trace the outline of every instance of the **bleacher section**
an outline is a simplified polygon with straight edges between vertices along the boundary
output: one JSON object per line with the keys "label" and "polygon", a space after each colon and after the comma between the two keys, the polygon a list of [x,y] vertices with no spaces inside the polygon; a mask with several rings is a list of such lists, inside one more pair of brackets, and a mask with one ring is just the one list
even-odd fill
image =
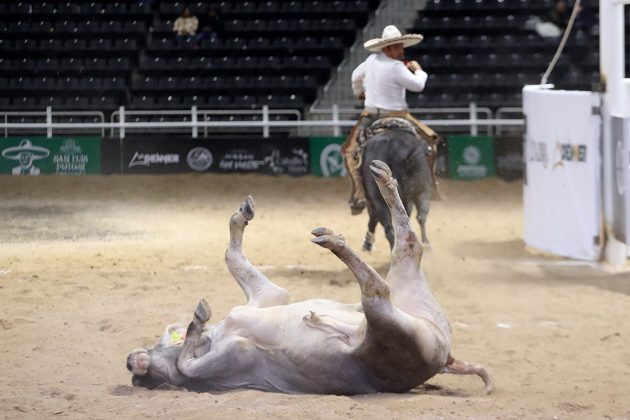
{"label": "bleacher section", "polygon": [[[259,108],[266,104],[274,108],[303,108],[314,101],[317,88],[328,80],[331,71],[343,58],[344,50],[354,42],[357,32],[367,21],[379,1],[367,0],[229,1],[221,2],[137,1],[48,1],[0,3],[0,111],[42,110],[48,105],[57,110],[100,110],[108,114],[122,104],[131,109],[184,109],[194,105],[207,109]],[[176,44],[172,30],[173,23],[186,4],[202,22],[209,8],[217,10],[220,24],[218,39]]]}
{"label": "bleacher section", "polygon": [[[75,1],[0,2],[0,111],[42,111],[47,105],[56,110],[99,110],[108,115],[122,104],[131,110],[170,109],[187,109],[194,105],[201,109],[245,109],[262,107],[304,109],[314,102],[318,88],[324,85],[379,3],[375,0],[259,0],[186,3],[201,22],[211,7],[219,16],[218,38],[178,45],[172,31],[173,22],[185,6],[184,2],[169,0]],[[530,16],[543,16],[551,7],[554,0],[430,0],[425,10],[420,10],[415,24],[407,31],[423,33],[426,41],[407,50],[408,57],[418,59],[431,75],[427,89],[420,95],[410,94],[408,100],[412,107],[442,107],[465,106],[472,102],[493,108],[521,105],[520,90],[525,83],[538,83],[557,47],[558,39],[540,37],[527,23]],[[549,82],[566,89],[589,89],[598,78],[598,35],[594,28],[581,26],[575,30]],[[597,0],[586,0],[584,9],[597,20]]]}
{"label": "bleacher section", "polygon": [[[524,84],[538,84],[558,46],[559,38],[543,38],[526,23],[533,15],[544,19],[556,0],[430,0],[425,10],[420,11],[414,25],[407,31],[421,33],[426,37],[422,43],[405,51],[407,56],[418,59],[431,75],[427,89],[420,95],[415,94],[407,96],[411,106],[424,107],[466,106],[471,102],[491,108],[522,106],[521,90]],[[577,24],[556,67],[548,81],[560,89],[583,89],[590,90],[599,77],[598,35],[595,28]],[[591,22],[597,22],[598,1],[594,0],[582,1],[584,9],[581,16],[590,16]]]}

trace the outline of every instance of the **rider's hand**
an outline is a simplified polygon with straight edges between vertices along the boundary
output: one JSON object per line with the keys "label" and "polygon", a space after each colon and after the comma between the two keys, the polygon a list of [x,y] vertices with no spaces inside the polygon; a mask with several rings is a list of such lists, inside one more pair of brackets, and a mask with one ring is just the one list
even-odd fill
{"label": "rider's hand", "polygon": [[415,73],[415,71],[420,70],[422,70],[422,68],[419,63],[415,60],[410,60],[406,65],[409,70]]}
{"label": "rider's hand", "polygon": [[357,94],[357,99],[361,100],[361,101],[365,100],[365,93],[364,92],[360,93],[358,96]]}

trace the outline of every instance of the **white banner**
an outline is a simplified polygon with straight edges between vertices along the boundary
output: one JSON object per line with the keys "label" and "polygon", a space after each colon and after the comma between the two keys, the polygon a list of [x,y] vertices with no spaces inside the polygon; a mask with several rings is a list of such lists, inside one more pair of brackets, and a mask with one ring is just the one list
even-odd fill
{"label": "white banner", "polygon": [[570,258],[585,260],[599,260],[601,248],[601,232],[600,133],[601,116],[593,114],[593,107],[598,105],[598,95],[591,92],[549,90],[536,86],[526,86],[523,90],[523,108],[526,119],[524,209],[524,239],[527,245],[543,251]]}

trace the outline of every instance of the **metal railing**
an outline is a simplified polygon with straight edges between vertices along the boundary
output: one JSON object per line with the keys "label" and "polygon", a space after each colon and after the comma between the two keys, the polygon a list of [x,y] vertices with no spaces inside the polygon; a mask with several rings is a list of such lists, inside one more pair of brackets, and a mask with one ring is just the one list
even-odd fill
{"label": "metal railing", "polygon": [[[354,126],[361,109],[333,107],[329,109],[319,109],[314,112],[319,114],[328,115],[328,119],[302,120],[300,110],[271,110],[267,105],[257,110],[199,110],[194,106],[188,110],[160,110],[128,111],[121,107],[111,115],[110,122],[106,122],[102,112],[72,111],[57,112],[48,107],[45,112],[0,112],[1,121],[0,125],[5,137],[18,132],[45,132],[47,137],[52,137],[56,130],[76,130],[80,132],[100,131],[104,138],[108,129],[110,137],[125,138],[127,132],[140,133],[151,133],[175,130],[179,133],[189,133],[194,138],[199,137],[200,128],[203,136],[208,136],[212,130],[216,132],[227,129],[235,129],[260,133],[265,137],[269,137],[272,130],[279,129],[300,131],[300,135],[308,136],[316,129],[326,129],[328,135],[338,136],[342,134],[342,128]],[[465,108],[415,108],[410,110],[414,115],[418,115],[426,124],[433,127],[464,128],[472,135],[477,135],[480,127],[484,128],[487,134],[501,133],[501,127],[510,126],[523,127],[525,121],[521,118],[497,118],[490,109],[472,104]],[[55,116],[97,116],[100,122],[53,122]],[[129,116],[141,116],[175,116],[181,120],[171,121],[129,121]],[[9,122],[10,116],[38,116],[45,117],[41,123]],[[217,121],[210,121],[212,116],[220,116],[235,117]],[[422,118],[428,115],[445,115],[449,118]],[[255,120],[247,120],[242,117],[256,115]],[[504,107],[500,116],[504,115],[509,109]],[[294,117],[295,120],[282,119],[283,116]],[[459,114],[463,118],[454,118]]]}
{"label": "metal railing", "polygon": [[[131,111],[121,108],[111,114],[110,122],[114,125],[110,133],[110,137],[116,137],[116,133],[119,132],[119,137],[124,138],[127,132],[139,131],[145,133],[156,130],[163,132],[170,129],[175,131],[185,127],[175,126],[158,126],[152,127],[139,126],[121,125],[121,121],[135,122],[128,120],[135,117],[136,123],[144,122],[152,124],[158,122],[174,122],[166,120],[176,119],[183,123],[192,123],[192,138],[199,137],[199,128],[203,128],[202,137],[208,137],[210,125],[202,124],[209,122],[220,121],[235,122],[244,121],[248,122],[281,120],[283,116],[288,116],[290,121],[301,121],[302,113],[295,109],[270,109],[266,105],[262,109],[242,110],[200,110],[194,105],[190,110],[165,110],[161,111],[153,110]],[[265,125],[263,129],[263,137],[269,137],[269,126]],[[233,128],[245,129],[245,126],[239,124],[232,126],[220,126],[224,128]],[[158,116],[161,121],[150,121]],[[256,128],[255,124],[249,128]]]}
{"label": "metal railing", "polygon": [[[105,116],[103,112],[97,111],[54,111],[48,106],[45,111],[22,111],[0,112],[0,116],[3,121],[0,125],[4,132],[4,137],[7,137],[9,133],[9,128],[18,128],[21,124],[27,129],[40,131],[48,137],[52,137],[53,128],[63,123],[54,122],[55,118],[63,120],[65,116],[69,119],[80,117],[92,117],[100,120],[100,125],[93,129],[100,131],[102,137],[105,137]],[[12,117],[18,118],[31,117],[43,117],[45,123],[9,123]],[[69,129],[75,128],[79,131],[84,131],[85,127],[81,126],[80,123],[75,123],[69,122],[73,125]]]}

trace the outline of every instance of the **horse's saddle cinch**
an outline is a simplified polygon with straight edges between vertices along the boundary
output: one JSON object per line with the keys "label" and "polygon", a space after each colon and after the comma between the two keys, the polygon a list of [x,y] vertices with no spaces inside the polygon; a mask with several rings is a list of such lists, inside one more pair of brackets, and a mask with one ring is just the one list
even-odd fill
{"label": "horse's saddle cinch", "polygon": [[367,127],[366,131],[371,131],[371,133],[368,133],[368,137],[373,134],[377,133],[386,129],[398,129],[407,131],[415,135],[419,134],[414,124],[408,120],[400,117],[385,117],[376,120]]}

